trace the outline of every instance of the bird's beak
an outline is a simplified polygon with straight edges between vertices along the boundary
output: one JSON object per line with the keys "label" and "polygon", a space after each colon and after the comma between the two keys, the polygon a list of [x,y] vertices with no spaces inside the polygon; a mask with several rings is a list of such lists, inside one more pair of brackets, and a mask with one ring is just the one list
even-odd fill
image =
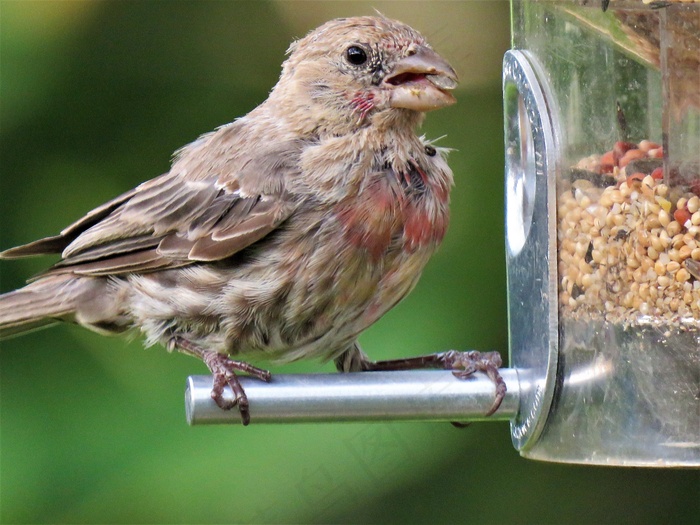
{"label": "bird's beak", "polygon": [[421,46],[413,46],[412,53],[399,61],[383,81],[384,85],[390,89],[390,106],[396,108],[405,108],[420,111],[429,111],[450,105],[456,102],[454,96],[449,92],[457,86],[458,78],[453,68],[441,57],[431,49]]}

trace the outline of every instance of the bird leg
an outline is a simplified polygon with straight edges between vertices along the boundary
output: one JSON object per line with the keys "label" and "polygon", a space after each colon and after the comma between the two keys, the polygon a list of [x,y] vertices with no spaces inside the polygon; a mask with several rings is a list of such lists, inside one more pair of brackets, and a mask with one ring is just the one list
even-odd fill
{"label": "bird leg", "polygon": [[[243,372],[266,382],[270,382],[271,376],[269,371],[255,367],[245,362],[233,360],[224,355],[212,350],[206,350],[188,340],[175,335],[169,342],[169,348],[177,348],[182,352],[201,359],[207,366],[213,375],[213,384],[211,396],[215,403],[224,410],[229,410],[238,404],[243,426],[248,425],[250,421],[249,404],[247,397],[235,371]],[[226,385],[230,386],[235,398],[231,401],[224,399],[223,392]]]}
{"label": "bird leg", "polygon": [[[466,379],[476,371],[484,372],[495,385],[495,400],[484,416],[491,416],[500,406],[507,390],[506,385],[498,370],[502,363],[502,358],[498,352],[459,351],[454,350],[417,357],[380,361],[372,361],[355,345],[336,359],[336,367],[341,371],[349,371],[353,370],[372,371],[407,370],[431,368],[439,368],[452,370],[454,375],[461,379]],[[352,363],[352,368],[348,369],[348,363]]]}

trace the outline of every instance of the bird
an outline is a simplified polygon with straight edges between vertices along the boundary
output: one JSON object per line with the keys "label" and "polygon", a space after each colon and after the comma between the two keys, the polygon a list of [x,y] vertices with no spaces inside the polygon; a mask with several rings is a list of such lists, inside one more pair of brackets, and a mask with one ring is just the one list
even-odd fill
{"label": "bird", "polygon": [[[61,322],[73,323],[102,334],[141,334],[147,347],[157,344],[201,359],[213,374],[212,399],[225,411],[237,406],[244,426],[250,422],[249,402],[236,374],[245,373],[270,382],[271,372],[249,364],[250,358],[286,362],[304,358],[333,359],[339,372],[437,367],[450,368],[461,378],[482,370],[495,382],[496,397],[488,415],[497,409],[507,390],[498,370],[502,363],[498,352],[449,352],[396,360],[372,362],[357,344],[357,336],[410,293],[445,234],[449,219],[449,197],[454,177],[446,161],[447,151],[417,134],[426,112],[452,105],[458,80],[455,70],[412,27],[379,14],[330,20],[290,45],[279,79],[264,102],[244,116],[201,136],[175,153],[168,171],[97,207],[56,235],[0,252],[3,259],[60,253],[60,260],[20,289],[0,295],[0,339]],[[234,398],[223,396],[227,385]]]}

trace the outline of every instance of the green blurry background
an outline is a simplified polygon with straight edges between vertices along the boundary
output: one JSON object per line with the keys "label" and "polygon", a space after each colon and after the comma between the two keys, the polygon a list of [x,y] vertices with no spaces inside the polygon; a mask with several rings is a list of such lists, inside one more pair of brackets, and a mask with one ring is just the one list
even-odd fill
{"label": "green blurry background", "polygon": [[[413,294],[362,337],[363,346],[374,359],[405,356],[452,348],[506,349],[500,60],[508,45],[508,5],[504,2],[321,2],[130,1],[96,2],[0,0],[0,249],[53,234],[96,205],[168,169],[171,152],[203,133],[246,113],[264,99],[277,78],[287,44],[330,17],[372,13],[374,7],[421,30],[458,71],[463,80],[456,106],[430,115],[423,130],[430,137],[447,136],[439,143],[456,149],[450,158],[456,177],[451,228],[445,242]],[[0,518],[3,523],[369,523],[689,523],[698,518],[700,481],[697,471],[592,468],[538,463],[520,458],[511,445],[507,422],[478,423],[460,431],[447,424],[347,424],[190,428],[185,423],[183,401],[185,376],[207,372],[197,360],[118,339],[108,339],[68,325],[0,343]],[[49,264],[49,259],[2,262],[1,291],[21,286],[24,279]],[[273,368],[274,372],[329,372],[333,367],[312,362]]]}

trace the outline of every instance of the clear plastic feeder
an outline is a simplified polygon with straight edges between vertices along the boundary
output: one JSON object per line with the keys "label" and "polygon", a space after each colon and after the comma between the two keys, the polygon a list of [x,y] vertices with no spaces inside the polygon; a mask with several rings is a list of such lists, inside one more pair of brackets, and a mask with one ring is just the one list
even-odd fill
{"label": "clear plastic feeder", "polygon": [[700,466],[700,3],[572,0],[548,1],[512,0],[513,49],[504,58],[504,90],[506,149],[507,239],[511,364],[519,373],[521,393],[520,410],[512,424],[513,442],[524,456],[540,460],[617,465]]}

